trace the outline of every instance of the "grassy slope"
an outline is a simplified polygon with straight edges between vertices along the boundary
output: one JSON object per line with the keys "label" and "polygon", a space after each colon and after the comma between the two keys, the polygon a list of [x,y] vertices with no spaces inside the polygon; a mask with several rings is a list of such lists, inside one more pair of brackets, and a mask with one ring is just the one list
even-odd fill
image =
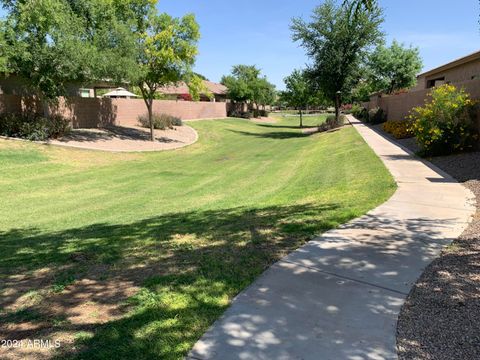
{"label": "grassy slope", "polygon": [[[300,117],[297,111],[292,111],[288,112],[284,112],[272,113],[271,116],[277,119],[281,122],[290,124],[293,126],[297,127],[300,121]],[[303,119],[303,127],[316,127],[324,122],[329,114],[304,114]]]}
{"label": "grassy slope", "polygon": [[[65,321],[61,330],[77,333],[87,351],[76,355],[80,358],[125,358],[148,359],[158,356],[169,359],[181,359],[207,327],[224,311],[232,297],[251,282],[270,264],[314,236],[363,213],[386,200],[394,190],[394,183],[382,164],[351,127],[331,133],[305,136],[296,128],[297,118],[286,118],[275,124],[256,124],[241,120],[203,121],[190,124],[200,133],[200,141],[193,146],[171,152],[138,154],[111,154],[15,143],[0,140],[0,277],[15,273],[27,274],[42,268],[61,269],[68,264],[68,274],[58,270],[53,282],[34,290],[47,297],[53,284],[57,292],[83,278],[94,278],[93,269],[103,263],[101,281],[107,281],[112,277],[133,281],[143,287],[129,302],[131,309],[125,317],[96,328],[95,332],[84,332]],[[2,314],[13,320],[12,314]]]}

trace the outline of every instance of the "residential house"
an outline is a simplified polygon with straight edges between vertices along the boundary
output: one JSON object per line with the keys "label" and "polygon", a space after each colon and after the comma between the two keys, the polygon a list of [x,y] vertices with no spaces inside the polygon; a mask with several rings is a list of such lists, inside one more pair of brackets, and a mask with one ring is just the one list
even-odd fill
{"label": "residential house", "polygon": [[444,84],[452,84],[464,82],[471,80],[480,79],[480,51],[478,51],[450,62],[420,74],[417,77],[417,85],[412,91],[427,89]]}
{"label": "residential house", "polygon": [[[200,101],[227,102],[227,88],[222,84],[217,83],[205,80],[203,82],[206,89],[212,94],[212,99],[206,94],[201,94]],[[167,86],[157,90],[168,98],[178,100],[191,100],[190,93],[188,86],[184,82],[180,82],[178,85]]]}
{"label": "residential house", "polygon": [[[98,81],[92,84],[77,84],[73,83],[66,86],[67,95],[74,97],[76,96],[84,98],[94,98],[99,97],[97,93],[100,89],[106,91],[117,88],[109,80],[105,80],[103,81]],[[32,93],[25,79],[15,74],[1,75],[0,73],[0,94],[13,95],[31,95]]]}
{"label": "residential house", "polygon": [[480,99],[480,51],[476,52],[452,61],[448,63],[422,73],[417,76],[417,85],[407,92],[389,95],[383,94],[372,94],[370,101],[363,104],[367,109],[372,109],[378,107],[382,108],[387,114],[388,120],[401,120],[408,117],[412,108],[419,106],[423,106],[429,95],[431,88],[445,84],[450,84],[465,90],[474,99]]}

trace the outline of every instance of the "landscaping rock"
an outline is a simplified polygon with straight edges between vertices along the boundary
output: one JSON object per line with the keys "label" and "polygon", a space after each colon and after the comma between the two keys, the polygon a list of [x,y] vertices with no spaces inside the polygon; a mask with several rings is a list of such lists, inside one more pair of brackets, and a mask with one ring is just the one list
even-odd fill
{"label": "landscaping rock", "polygon": [[[458,359],[480,359],[480,210],[476,215],[470,225],[458,239],[442,253],[441,257],[436,260],[428,267],[412,289],[398,319],[397,335],[398,354],[400,360],[421,359],[449,360]],[[477,199],[477,209],[480,209],[480,151],[428,159],[432,163],[454,177],[474,193]],[[414,139],[396,140],[412,151],[419,151]]]}

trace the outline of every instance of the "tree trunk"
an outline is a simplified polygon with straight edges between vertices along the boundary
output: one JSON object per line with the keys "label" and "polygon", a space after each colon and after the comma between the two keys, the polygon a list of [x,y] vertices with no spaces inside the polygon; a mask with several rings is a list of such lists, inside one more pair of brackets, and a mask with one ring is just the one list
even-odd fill
{"label": "tree trunk", "polygon": [[150,139],[152,142],[155,141],[154,128],[153,117],[153,113],[152,109],[153,101],[148,101],[147,103],[148,115],[150,127],[150,131],[151,139]]}
{"label": "tree trunk", "polygon": [[[42,104],[43,116],[48,119],[50,118],[50,104],[48,100],[47,99],[42,97],[42,101],[41,99]],[[28,109],[31,110],[33,111],[33,109]]]}
{"label": "tree trunk", "polygon": [[303,128],[303,114],[301,108],[300,111],[300,128]]}
{"label": "tree trunk", "polygon": [[153,101],[156,88],[149,87],[147,89],[143,83],[139,83],[138,85],[142,94],[142,97],[146,105],[148,113],[148,119],[150,127],[150,139],[152,142],[155,141],[154,129],[153,116]]}
{"label": "tree trunk", "polygon": [[335,117],[337,122],[339,121],[340,111],[340,105],[341,103],[340,94],[337,93],[335,99]]}

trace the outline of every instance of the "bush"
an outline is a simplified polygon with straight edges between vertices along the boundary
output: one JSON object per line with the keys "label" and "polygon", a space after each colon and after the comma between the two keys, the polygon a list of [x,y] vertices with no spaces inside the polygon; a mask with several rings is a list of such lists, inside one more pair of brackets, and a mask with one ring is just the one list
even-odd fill
{"label": "bush", "polygon": [[385,112],[382,108],[376,107],[377,108],[370,109],[368,112],[368,120],[365,120],[368,122],[372,124],[380,124],[384,122],[385,122],[387,117]]}
{"label": "bush", "polygon": [[368,121],[368,110],[364,107],[361,106],[357,104],[355,104],[352,106],[351,113],[352,115],[359,120],[364,121]]}
{"label": "bush", "polygon": [[410,117],[414,123],[412,128],[418,143],[421,147],[424,155],[444,155],[471,149],[475,144],[478,139],[478,134],[474,127],[473,115],[474,103],[469,96],[464,90],[459,90],[455,86],[446,84],[433,89],[430,94],[431,100],[422,107],[417,107],[412,110]]}
{"label": "bush", "polygon": [[178,126],[176,127],[183,126],[183,122],[180,118],[176,117],[172,117],[172,118],[171,122],[173,126]]}
{"label": "bush", "polygon": [[258,113],[259,116],[262,117],[267,117],[269,116],[269,112],[266,110],[259,110]]}
{"label": "bush", "polygon": [[346,114],[352,114],[353,107],[356,105],[350,104],[344,104],[343,106],[342,104],[341,111],[344,112]]}
{"label": "bush", "polygon": [[253,112],[249,111],[245,112],[240,112],[239,117],[241,118],[250,119],[254,117],[254,116]]}
{"label": "bush", "polygon": [[327,131],[333,129],[343,126],[346,120],[346,116],[344,115],[340,115],[338,121],[336,119],[335,115],[329,115],[326,119],[326,121],[318,126],[318,130],[321,132]]}
{"label": "bush", "polygon": [[[152,116],[153,124],[155,129],[164,130],[168,129],[172,129],[176,126],[181,126],[184,124],[180,118],[170,115],[162,113],[153,113]],[[138,120],[141,126],[146,128],[150,128],[150,122],[149,124],[148,114],[139,116]]]}
{"label": "bush", "polygon": [[245,112],[234,109],[235,110],[230,110],[227,115],[228,117],[241,118],[249,119],[253,117],[253,113],[249,111]]}
{"label": "bush", "polygon": [[269,113],[268,111],[261,109],[253,109],[253,117],[257,118],[262,117],[268,117]]}
{"label": "bush", "polygon": [[14,137],[22,138],[34,141],[43,141],[60,137],[66,134],[70,129],[70,120],[60,115],[53,115],[48,118],[38,115],[8,114],[0,115],[0,135]]}
{"label": "bush", "polygon": [[353,116],[357,116],[361,111],[364,108],[358,104],[353,104],[350,110],[350,112]]}
{"label": "bush", "polygon": [[386,121],[382,126],[384,131],[393,135],[396,139],[400,139],[409,138],[414,136],[413,129],[413,122],[410,120],[405,120],[401,121]]}

